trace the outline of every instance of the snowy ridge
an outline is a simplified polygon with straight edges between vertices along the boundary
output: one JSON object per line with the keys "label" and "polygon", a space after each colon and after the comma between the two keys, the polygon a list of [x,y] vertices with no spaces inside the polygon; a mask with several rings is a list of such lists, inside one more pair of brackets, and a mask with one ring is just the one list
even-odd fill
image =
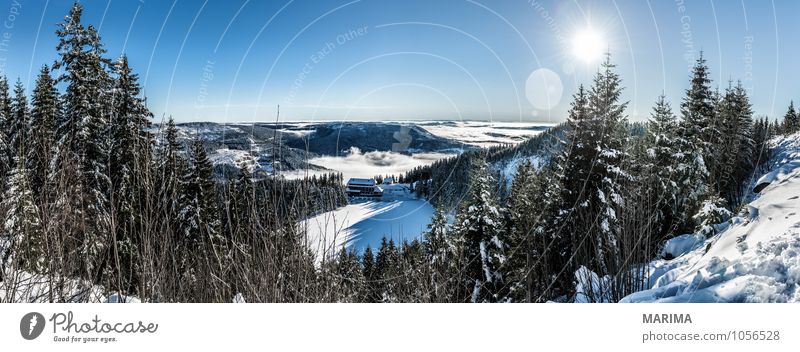
{"label": "snowy ridge", "polygon": [[671,260],[657,260],[649,263],[650,289],[632,294],[624,298],[623,302],[800,302],[800,133],[789,136],[775,139],[771,143],[775,154],[770,163],[771,171],[756,183],[760,192],[741,214],[724,224],[717,225],[717,234],[707,239],[703,236],[689,235],[679,236],[667,242],[665,251],[678,258]]}

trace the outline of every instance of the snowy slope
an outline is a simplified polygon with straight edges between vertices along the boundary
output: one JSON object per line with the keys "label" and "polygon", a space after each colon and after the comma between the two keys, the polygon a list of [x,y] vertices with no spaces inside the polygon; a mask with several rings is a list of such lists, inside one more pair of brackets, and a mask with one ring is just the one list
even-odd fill
{"label": "snowy slope", "polygon": [[683,236],[675,238],[667,244],[668,250],[679,256],[672,260],[658,260],[650,263],[651,289],[633,294],[623,299],[623,302],[800,302],[800,133],[772,141],[776,154],[770,165],[772,171],[760,179],[756,184],[762,184],[759,194],[749,205],[745,214],[734,218],[727,224],[720,225],[722,232],[708,239],[700,236]]}
{"label": "snowy slope", "polygon": [[423,200],[406,199],[390,201],[373,201],[351,204],[333,211],[321,214],[302,222],[301,226],[307,230],[307,243],[311,250],[317,254],[317,260],[334,255],[344,246],[360,253],[369,245],[374,249],[378,248],[383,237],[392,238],[396,244],[405,240],[409,241],[420,237],[427,227],[434,211],[430,203]]}

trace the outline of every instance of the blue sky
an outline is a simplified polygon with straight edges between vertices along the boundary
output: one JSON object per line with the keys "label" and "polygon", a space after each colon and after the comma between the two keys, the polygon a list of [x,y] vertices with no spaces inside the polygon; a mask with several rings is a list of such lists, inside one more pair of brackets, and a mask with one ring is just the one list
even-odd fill
{"label": "blue sky", "polygon": [[[111,58],[126,53],[145,86],[150,109],[159,116],[172,115],[177,121],[273,121],[278,103],[284,120],[470,119],[524,121],[559,121],[564,118],[571,96],[579,83],[589,83],[598,63],[574,55],[574,37],[589,27],[612,53],[626,85],[625,99],[630,101],[628,113],[634,121],[646,118],[656,97],[664,90],[676,108],[688,83],[688,69],[695,56],[703,49],[716,84],[724,88],[729,80],[741,79],[751,94],[757,114],[782,115],[789,101],[797,97],[800,66],[795,64],[800,48],[792,39],[796,36],[800,2],[792,0],[770,1],[641,0],[593,1],[495,0],[341,0],[95,0],[83,2],[86,7],[84,22],[98,26]],[[2,1],[0,13],[3,23],[0,36],[0,69],[12,80],[19,78],[30,86],[40,66],[55,60],[55,26],[69,10],[73,0]]]}

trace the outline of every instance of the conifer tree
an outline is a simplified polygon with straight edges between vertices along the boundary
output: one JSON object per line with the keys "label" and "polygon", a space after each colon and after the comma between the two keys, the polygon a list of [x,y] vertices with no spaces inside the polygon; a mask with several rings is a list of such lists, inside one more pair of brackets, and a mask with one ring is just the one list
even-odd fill
{"label": "conifer tree", "polygon": [[678,176],[677,166],[680,161],[678,129],[677,119],[673,113],[670,105],[665,96],[660,95],[652,111],[646,138],[647,149],[643,157],[644,163],[641,178],[643,179],[636,185],[649,192],[648,196],[655,201],[651,203],[655,218],[655,223],[659,226],[656,230],[656,237],[661,240],[676,229],[676,199],[678,191],[678,186],[676,180]]}
{"label": "conifer tree", "polygon": [[82,219],[74,237],[79,239],[78,255],[84,260],[84,267],[80,270],[90,279],[100,282],[106,269],[111,221],[109,207],[110,178],[107,170],[110,145],[108,131],[109,117],[111,109],[110,78],[105,68],[109,62],[102,56],[105,52],[97,32],[93,26],[84,27],[81,22],[83,6],[76,1],[63,22],[59,23],[56,33],[59,38],[57,49],[60,56],[54,65],[54,69],[64,69],[58,81],[66,83],[66,90],[63,98],[64,112],[57,128],[57,146],[56,161],[52,164],[57,172],[62,173],[69,168],[64,165],[77,163],[80,167],[80,179],[65,181],[79,185],[80,195],[61,194],[62,198],[80,199],[81,204],[76,208],[70,208],[75,218]]}
{"label": "conifer tree", "polygon": [[[22,82],[18,79],[14,88],[14,97],[12,101],[12,116],[9,122],[9,138],[12,150],[14,155],[26,155],[28,138],[27,134],[30,125],[29,120],[30,115],[28,106],[27,97]],[[26,161],[23,158],[17,161]]]}
{"label": "conifer tree", "polygon": [[45,185],[50,167],[50,163],[54,156],[56,123],[60,117],[59,94],[48,66],[44,65],[41,69],[33,92],[32,101],[30,128],[31,147],[28,151],[28,162],[31,172],[30,182],[32,189],[41,189]]}
{"label": "conifer tree", "polygon": [[7,140],[9,135],[9,131],[11,128],[11,122],[13,121],[13,117],[12,100],[10,95],[9,86],[6,76],[0,76],[0,131],[4,133]]}
{"label": "conifer tree", "polygon": [[535,274],[533,266],[540,258],[534,258],[534,242],[536,234],[535,230],[537,225],[541,220],[541,210],[536,202],[540,191],[537,187],[541,184],[537,180],[536,170],[529,160],[525,160],[518,168],[512,184],[508,203],[509,223],[507,244],[509,248],[507,262],[503,265],[508,275],[506,279],[510,296],[515,301],[525,301],[530,298],[527,291],[532,284],[533,276]]}
{"label": "conifer tree", "polygon": [[784,117],[783,124],[783,132],[788,135],[800,130],[800,121],[799,123],[800,118],[797,111],[796,111],[792,100],[789,107],[787,112]]}
{"label": "conifer tree", "polygon": [[493,189],[496,185],[495,180],[488,171],[485,159],[478,157],[473,166],[470,183],[469,198],[461,207],[457,215],[453,230],[456,235],[460,237],[464,247],[465,274],[466,278],[465,287],[470,293],[470,302],[496,302],[508,300],[503,274],[500,270],[506,259],[505,255],[506,245],[502,234],[503,224],[502,210],[495,199]]}
{"label": "conifer tree", "polygon": [[449,289],[449,282],[455,274],[455,270],[452,266],[456,254],[450,245],[448,238],[451,234],[445,211],[440,205],[436,210],[427,231],[425,232],[423,246],[425,254],[428,259],[428,264],[430,268],[430,285],[432,288],[432,295],[431,299],[436,302],[445,302],[452,299],[452,293]]}
{"label": "conifer tree", "polygon": [[[44,272],[47,264],[45,240],[42,231],[42,224],[39,213],[28,178],[28,170],[25,166],[23,158],[17,157],[16,166],[9,178],[5,193],[0,208],[5,211],[3,232],[11,239],[10,249],[6,255],[14,254],[17,267],[36,273]],[[7,257],[5,257],[2,264],[6,263]]]}

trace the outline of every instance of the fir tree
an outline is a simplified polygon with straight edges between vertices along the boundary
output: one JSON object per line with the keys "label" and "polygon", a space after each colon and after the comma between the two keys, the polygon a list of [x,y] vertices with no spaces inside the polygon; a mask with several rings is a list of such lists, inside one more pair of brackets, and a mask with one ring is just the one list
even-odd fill
{"label": "fir tree", "polygon": [[541,191],[537,188],[540,184],[537,179],[536,170],[529,160],[525,160],[518,168],[511,187],[508,203],[509,224],[507,244],[509,248],[508,255],[508,260],[505,264],[505,270],[508,274],[507,281],[510,297],[515,301],[530,301],[528,291],[532,283],[535,269],[533,267],[535,262],[533,246],[536,234],[535,229],[540,220],[541,210],[536,202],[537,194]]}
{"label": "fir tree", "polygon": [[[14,155],[26,155],[28,138],[27,134],[30,125],[29,118],[30,117],[27,98],[22,82],[18,79],[14,88],[14,97],[12,101],[12,116],[10,121],[8,121],[9,127],[9,133],[8,135]],[[25,161],[24,157],[21,161]]]}
{"label": "fir tree", "polygon": [[[683,116],[683,120],[680,126],[681,136],[686,139],[693,149],[699,149],[703,158],[708,158],[712,155],[713,147],[711,141],[717,137],[719,131],[715,131],[714,93],[712,91],[709,70],[702,53],[701,53],[694,67],[690,84],[690,88],[686,91],[686,95],[681,105],[681,112]],[[713,169],[713,165],[706,161],[708,171]]]}
{"label": "fir tree", "polygon": [[0,209],[5,210],[4,225],[3,231],[11,240],[10,250],[6,252],[6,258],[2,258],[5,265],[9,255],[13,254],[19,268],[37,273],[44,272],[47,263],[45,239],[42,230],[42,223],[39,216],[39,211],[34,199],[28,178],[28,169],[24,167],[25,161],[18,157],[16,161],[16,167],[9,178],[4,197]]}
{"label": "fir tree", "polygon": [[800,121],[799,123],[800,118],[797,111],[796,111],[792,101],[791,101],[787,112],[784,117],[783,124],[783,132],[788,135],[800,130]]}
{"label": "fir tree", "polygon": [[465,287],[470,293],[470,302],[492,302],[505,301],[508,297],[505,291],[504,276],[500,270],[506,259],[505,254],[506,246],[502,235],[503,223],[502,210],[498,205],[494,195],[493,188],[496,184],[494,179],[488,171],[486,161],[482,158],[477,158],[471,175],[469,199],[462,205],[456,218],[453,231],[457,236],[461,237],[464,244],[464,260],[467,264],[464,269],[466,278]]}
{"label": "fir tree", "polygon": [[13,115],[12,100],[9,91],[9,87],[7,79],[4,75],[0,79],[0,132],[4,133],[7,140],[9,135],[9,131],[12,127]]}
{"label": "fir tree", "polygon": [[[620,101],[622,89],[620,76],[615,71],[609,54],[595,77],[591,91],[587,97],[581,88],[577,94],[570,112],[568,139],[570,143],[563,155],[562,204],[559,213],[559,230],[569,234],[569,263],[564,267],[570,274],[580,266],[585,266],[602,276],[608,274],[612,275],[621,269],[620,246],[620,229],[617,214],[623,204],[621,182],[629,180],[631,176],[622,169],[627,135],[624,111],[627,104]],[[599,288],[604,292],[598,292],[601,296],[610,294],[607,288]]]}
{"label": "fir tree", "polygon": [[424,235],[423,247],[430,269],[430,285],[433,289],[431,300],[438,302],[444,302],[452,299],[452,293],[449,289],[449,280],[455,275],[455,271],[452,265],[456,254],[450,245],[448,239],[450,235],[450,227],[448,223],[445,211],[442,207],[437,207],[436,211]]}
{"label": "fir tree", "polygon": [[754,169],[756,165],[755,155],[756,151],[752,136],[753,123],[752,118],[752,107],[746,92],[740,81],[736,86],[730,85],[726,92],[721,105],[720,114],[724,122],[720,130],[721,134],[720,139],[724,153],[720,153],[718,163],[721,171],[718,176],[718,189],[721,196],[725,198],[729,205],[736,206],[742,198],[742,184]]}
{"label": "fir tree", "polygon": [[41,69],[33,92],[30,124],[31,142],[31,147],[28,151],[28,161],[31,171],[31,185],[33,189],[40,189],[45,185],[50,167],[50,163],[54,156],[56,123],[60,117],[59,95],[48,66],[44,65]]}
{"label": "fir tree", "polygon": [[80,184],[81,202],[79,208],[72,208],[85,224],[75,237],[80,239],[79,252],[85,264],[81,271],[97,282],[101,280],[108,259],[105,255],[108,249],[111,222],[109,208],[110,179],[107,168],[110,147],[108,129],[112,100],[109,96],[110,78],[105,68],[109,62],[101,56],[106,53],[93,26],[84,27],[81,22],[83,6],[76,2],[63,22],[59,24],[56,33],[59,38],[57,47],[60,57],[54,64],[55,69],[64,69],[59,81],[67,84],[63,99],[64,112],[57,128],[57,148],[55,168],[62,173],[67,163],[79,163],[81,174],[80,180],[71,180]]}
{"label": "fir tree", "polygon": [[642,181],[636,184],[648,193],[648,197],[656,200],[651,203],[655,218],[655,223],[659,225],[656,231],[656,238],[661,239],[666,237],[676,229],[676,198],[678,191],[678,185],[676,181],[678,175],[677,168],[680,154],[677,119],[673,113],[670,105],[665,96],[661,95],[657,100],[652,112],[646,139],[647,149],[643,157],[644,161],[642,173]]}

